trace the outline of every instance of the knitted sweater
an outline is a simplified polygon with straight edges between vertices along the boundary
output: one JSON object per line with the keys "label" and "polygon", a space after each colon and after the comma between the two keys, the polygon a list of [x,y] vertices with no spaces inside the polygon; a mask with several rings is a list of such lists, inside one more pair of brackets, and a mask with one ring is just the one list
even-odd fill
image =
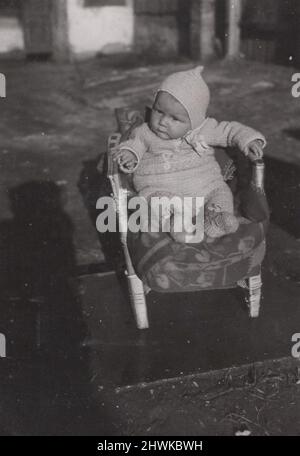
{"label": "knitted sweater", "polygon": [[205,197],[212,191],[224,184],[220,167],[215,158],[213,146],[226,147],[235,146],[244,152],[248,143],[255,139],[260,139],[265,145],[265,138],[258,132],[237,122],[218,122],[214,119],[208,117],[199,127],[189,133],[183,138],[166,140],[160,138],[152,132],[145,122],[133,131],[131,138],[120,145],[120,149],[129,149],[136,155],[138,162],[134,170],[133,183],[137,192],[142,196],[147,197],[154,193],[166,193],[181,196],[201,196]]}

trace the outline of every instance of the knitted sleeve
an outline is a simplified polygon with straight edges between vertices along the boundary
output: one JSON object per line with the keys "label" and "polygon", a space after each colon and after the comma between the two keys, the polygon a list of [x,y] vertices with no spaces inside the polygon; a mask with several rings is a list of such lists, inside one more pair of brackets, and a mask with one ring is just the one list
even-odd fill
{"label": "knitted sleeve", "polygon": [[266,143],[265,137],[259,132],[238,122],[231,122],[225,121],[219,122],[212,118],[207,118],[205,122],[197,129],[197,133],[201,136],[209,146],[230,147],[236,146],[243,152],[246,154],[245,148],[251,141],[256,140],[262,141],[262,147],[265,147]]}
{"label": "knitted sleeve", "polygon": [[119,146],[120,150],[124,149],[129,150],[134,153],[137,159],[137,163],[131,172],[134,172],[138,166],[141,159],[144,154],[148,148],[148,137],[147,130],[148,128],[146,124],[144,123],[133,130],[129,139],[123,142]]}

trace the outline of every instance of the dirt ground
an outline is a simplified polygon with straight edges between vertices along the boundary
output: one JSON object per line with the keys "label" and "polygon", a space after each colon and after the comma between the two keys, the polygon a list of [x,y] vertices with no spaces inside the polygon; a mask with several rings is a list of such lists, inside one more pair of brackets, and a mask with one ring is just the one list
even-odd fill
{"label": "dirt ground", "polygon": [[154,436],[219,436],[246,435],[259,436],[300,435],[300,397],[299,393],[300,383],[299,377],[300,369],[300,364],[286,359],[276,362],[258,363],[255,368],[252,366],[215,372],[202,376],[197,376],[149,385],[141,386],[133,391],[125,388],[118,391],[115,402],[122,425],[119,430],[121,435]]}
{"label": "dirt ground", "polygon": [[[105,151],[107,135],[115,130],[114,108],[131,105],[141,109],[150,102],[155,88],[165,75],[180,69],[193,67],[195,62],[145,64],[121,58],[113,62],[99,59],[60,66],[50,62],[0,62],[0,70],[7,77],[7,99],[1,99],[0,154],[1,184],[0,189],[1,225],[15,217],[11,197],[11,190],[26,182],[52,182],[63,190],[65,209],[72,223],[74,248],[77,265],[97,265],[105,260],[96,232],[91,223],[78,186],[82,173],[93,166]],[[122,435],[233,435],[239,432],[254,435],[300,435],[299,366],[285,360],[274,364],[262,365],[257,372],[249,367],[235,375],[229,370],[211,374],[205,378],[197,376],[128,389],[101,391],[96,399],[100,410],[99,418],[92,418],[84,423],[84,413],[77,410],[95,406],[77,401],[75,409],[68,405],[73,399],[62,399],[63,407],[68,408],[67,418],[73,421],[55,426],[56,409],[50,428],[46,421],[39,426],[33,413],[32,424],[28,411],[34,404],[34,393],[27,392],[28,408],[23,410],[23,423],[14,399],[5,398],[0,405],[2,412],[9,406],[18,416],[18,420],[12,415],[3,421],[3,433],[28,434],[52,433],[69,434],[76,433],[89,434],[93,432]],[[273,219],[268,240],[268,263],[273,276],[299,284],[300,235],[297,211],[299,201],[300,129],[300,111],[299,100],[291,96],[291,75],[298,71],[294,68],[241,61],[211,63],[205,69],[205,76],[212,90],[212,100],[210,114],[220,120],[238,120],[261,130],[267,138],[268,144],[265,153],[267,166],[272,171],[272,180],[268,183],[273,212]],[[97,420],[103,419],[102,406],[110,416],[104,428]]]}

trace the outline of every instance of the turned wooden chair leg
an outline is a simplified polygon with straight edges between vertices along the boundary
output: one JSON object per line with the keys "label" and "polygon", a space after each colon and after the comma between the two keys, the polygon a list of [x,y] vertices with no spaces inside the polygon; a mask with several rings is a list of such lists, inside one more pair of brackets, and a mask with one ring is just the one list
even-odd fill
{"label": "turned wooden chair leg", "polygon": [[242,280],[238,282],[238,286],[243,287],[245,294],[245,300],[248,307],[249,316],[252,318],[257,318],[259,315],[261,299],[261,293],[262,285],[261,274],[257,274],[259,275],[252,276],[246,279]]}
{"label": "turned wooden chair leg", "polygon": [[130,299],[135,318],[138,329],[145,329],[149,327],[147,308],[146,300],[143,282],[134,274],[127,274],[127,278],[130,297]]}
{"label": "turned wooden chair leg", "polygon": [[261,291],[262,285],[261,274],[257,274],[259,275],[253,276],[251,277],[246,280],[247,286],[246,301],[248,306],[249,312],[249,316],[252,318],[256,318],[259,316],[261,297]]}

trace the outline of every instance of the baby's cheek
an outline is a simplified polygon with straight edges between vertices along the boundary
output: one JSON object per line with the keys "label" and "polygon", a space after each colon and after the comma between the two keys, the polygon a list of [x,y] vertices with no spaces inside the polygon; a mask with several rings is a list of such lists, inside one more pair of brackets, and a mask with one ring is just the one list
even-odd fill
{"label": "baby's cheek", "polygon": [[157,113],[152,112],[150,119],[151,122],[157,122],[159,117]]}

